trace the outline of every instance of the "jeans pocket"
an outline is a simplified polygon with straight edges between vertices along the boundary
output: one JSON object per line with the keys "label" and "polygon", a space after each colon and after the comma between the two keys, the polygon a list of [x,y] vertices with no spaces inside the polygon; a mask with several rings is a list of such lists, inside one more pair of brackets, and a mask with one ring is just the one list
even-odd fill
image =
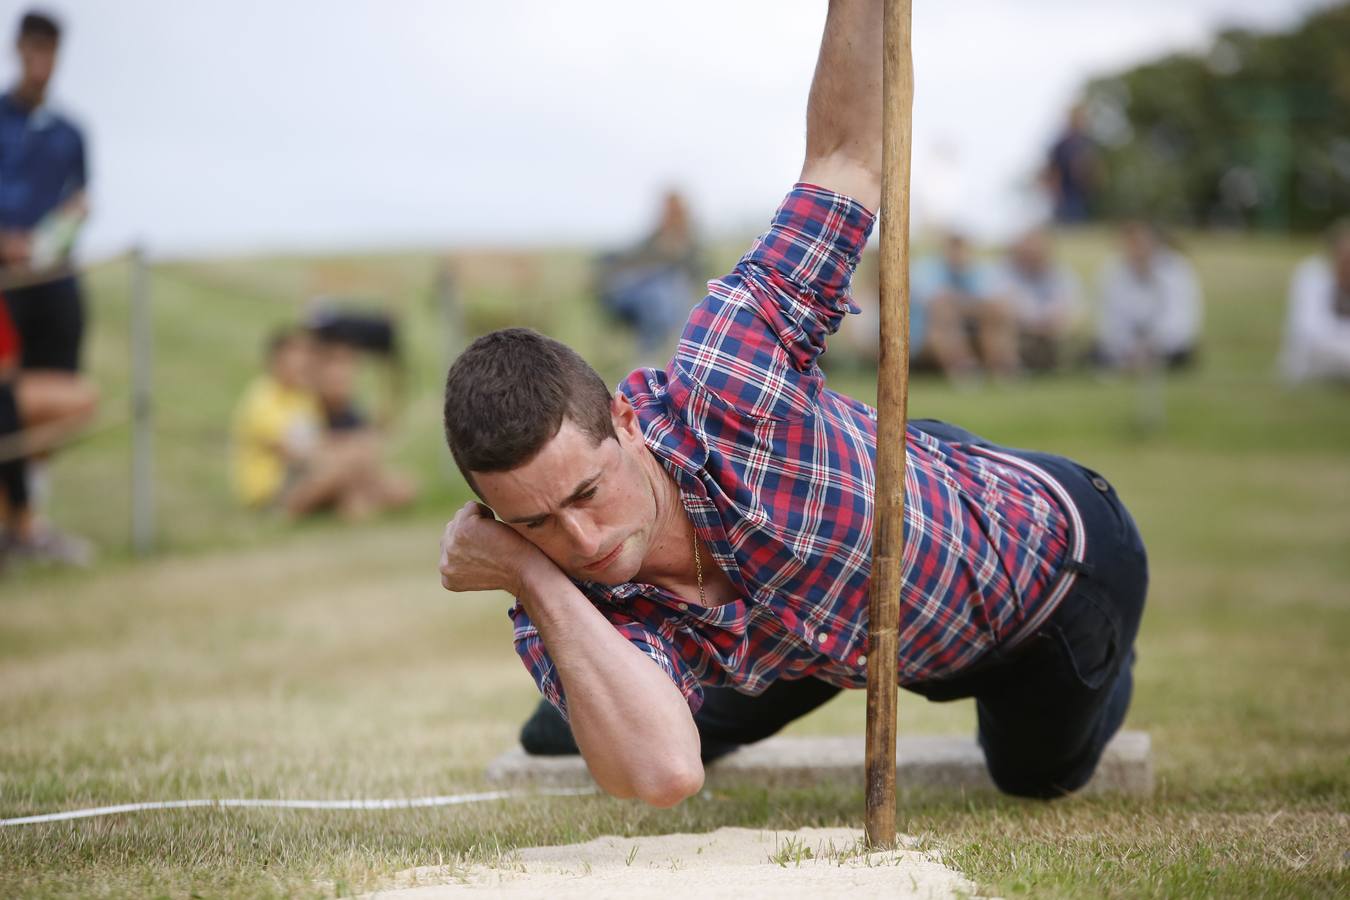
{"label": "jeans pocket", "polygon": [[1053,633],[1068,669],[1077,684],[1090,691],[1099,690],[1115,674],[1121,654],[1119,626],[1096,585],[1080,580],[1079,584],[1065,600],[1049,630]]}

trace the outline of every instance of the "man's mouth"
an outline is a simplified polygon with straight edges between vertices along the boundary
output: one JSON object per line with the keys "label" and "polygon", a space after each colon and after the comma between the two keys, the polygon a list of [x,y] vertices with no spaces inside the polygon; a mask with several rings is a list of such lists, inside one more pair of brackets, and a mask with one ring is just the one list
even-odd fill
{"label": "man's mouth", "polygon": [[610,552],[600,559],[588,564],[583,567],[583,570],[593,572],[601,570],[616,559],[622,550],[623,542],[619,542]]}

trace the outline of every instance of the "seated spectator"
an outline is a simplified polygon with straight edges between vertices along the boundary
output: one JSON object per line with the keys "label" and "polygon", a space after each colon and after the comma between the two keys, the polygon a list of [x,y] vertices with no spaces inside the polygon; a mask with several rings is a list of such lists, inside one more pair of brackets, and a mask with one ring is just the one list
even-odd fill
{"label": "seated spectator", "polygon": [[686,202],[678,192],[671,191],[664,196],[659,222],[651,234],[630,250],[606,255],[600,259],[598,269],[598,292],[602,306],[617,319],[635,330],[641,354],[649,357],[672,341],[698,297],[701,286],[700,253]]}
{"label": "seated spectator", "polygon": [[416,498],[416,488],[411,479],[385,469],[381,461],[382,451],[380,433],[357,404],[356,391],[358,370],[361,357],[359,349],[347,341],[319,339],[316,344],[313,384],[323,412],[325,431],[329,443],[335,446],[357,443],[369,445],[367,449],[374,462],[368,475],[367,500],[373,513],[406,505]]}
{"label": "seated spectator", "polygon": [[1154,226],[1134,220],[1122,227],[1122,254],[1105,265],[1100,278],[1101,308],[1094,359],[1103,367],[1120,370],[1137,370],[1158,365],[1170,370],[1188,367],[1195,361],[1202,318],[1202,291],[1192,266],[1186,258],[1167,244]]}
{"label": "seated spectator", "polygon": [[952,379],[963,380],[979,373],[982,367],[997,376],[1012,376],[1018,373],[1015,320],[1008,302],[996,293],[989,271],[975,259],[968,240],[962,234],[952,233],[945,239],[942,255],[921,259],[911,272],[911,345],[915,350],[918,367],[935,365]]}
{"label": "seated spectator", "polygon": [[267,372],[250,385],[236,410],[233,426],[232,474],[236,493],[242,503],[257,509],[276,508],[295,519],[330,508],[347,520],[361,520],[392,505],[380,469],[377,443],[363,435],[327,435],[322,404],[314,388],[319,359],[312,337],[302,330],[287,330],[274,337],[268,345]]}
{"label": "seated spectator", "polygon": [[86,566],[94,560],[93,546],[82,538],[57,529],[42,517],[32,501],[33,488],[30,469],[32,457],[49,453],[83,425],[84,417],[93,411],[83,408],[84,396],[78,391],[60,390],[61,384],[28,375],[20,369],[22,339],[10,316],[5,295],[0,292],[0,572],[14,564],[36,563]]}
{"label": "seated spectator", "polygon": [[1329,234],[1328,253],[1308,258],[1301,262],[1294,273],[1289,290],[1289,309],[1285,339],[1280,365],[1284,378],[1293,383],[1320,380],[1337,380],[1350,383],[1350,219],[1343,219],[1334,226]]}
{"label": "seated spectator", "polygon": [[1025,368],[1034,371],[1047,371],[1056,368],[1064,357],[1063,348],[1072,327],[1079,304],[1080,283],[1071,270],[1054,262],[1050,236],[1045,229],[1035,228],[1024,234],[1012,247],[994,277],[995,293],[1007,299],[1016,317],[1020,361]]}

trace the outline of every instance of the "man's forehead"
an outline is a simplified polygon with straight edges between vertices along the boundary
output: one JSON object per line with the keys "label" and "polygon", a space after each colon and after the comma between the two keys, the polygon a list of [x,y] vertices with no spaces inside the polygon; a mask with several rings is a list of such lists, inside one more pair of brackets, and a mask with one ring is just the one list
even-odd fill
{"label": "man's forehead", "polygon": [[530,460],[517,468],[500,472],[474,473],[474,478],[487,502],[503,518],[544,513],[566,501],[579,487],[601,475],[613,464],[612,455],[618,451],[618,441],[606,440],[597,443],[587,434],[565,419],[560,431]]}

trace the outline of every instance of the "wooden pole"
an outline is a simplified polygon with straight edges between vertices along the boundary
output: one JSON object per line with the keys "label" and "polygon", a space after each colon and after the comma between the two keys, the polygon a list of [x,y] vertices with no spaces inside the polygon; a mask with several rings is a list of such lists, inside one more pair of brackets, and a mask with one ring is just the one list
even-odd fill
{"label": "wooden pole", "polygon": [[873,549],[870,589],[866,753],[866,839],[870,846],[892,847],[896,840],[896,763],[898,644],[904,515],[905,435],[909,350],[909,206],[913,80],[911,49],[911,0],[886,0],[884,16],[883,92],[883,165],[880,246],[880,342],[877,410],[878,414]]}

